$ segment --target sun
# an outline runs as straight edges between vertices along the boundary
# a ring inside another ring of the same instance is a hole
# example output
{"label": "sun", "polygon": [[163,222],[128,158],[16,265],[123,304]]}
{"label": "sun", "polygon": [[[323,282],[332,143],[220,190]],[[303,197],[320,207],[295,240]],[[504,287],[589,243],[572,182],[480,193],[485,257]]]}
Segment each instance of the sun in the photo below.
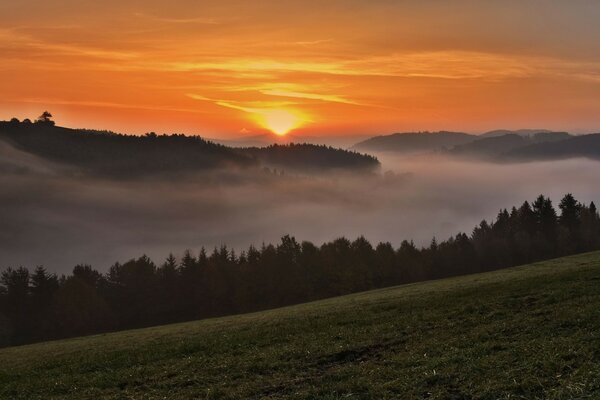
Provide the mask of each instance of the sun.
{"label": "sun", "polygon": [[304,121],[298,114],[284,109],[269,109],[259,111],[259,123],[264,127],[276,134],[281,136],[285,135],[292,130],[300,126]]}

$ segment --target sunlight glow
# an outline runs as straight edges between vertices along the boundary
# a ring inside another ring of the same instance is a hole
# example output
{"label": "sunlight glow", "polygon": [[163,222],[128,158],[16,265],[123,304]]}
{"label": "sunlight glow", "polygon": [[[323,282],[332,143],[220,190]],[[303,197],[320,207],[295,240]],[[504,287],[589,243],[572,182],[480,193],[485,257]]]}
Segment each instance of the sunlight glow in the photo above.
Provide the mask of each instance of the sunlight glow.
{"label": "sunlight glow", "polygon": [[282,136],[303,124],[304,120],[297,114],[287,110],[281,109],[268,109],[264,110],[257,111],[258,122],[264,127],[276,134]]}
{"label": "sunlight glow", "polygon": [[380,135],[386,132],[437,130],[484,132],[503,126],[518,128],[541,124],[553,130],[566,130],[597,131],[600,93],[600,24],[593,23],[600,12],[600,2],[553,2],[548,11],[560,21],[548,29],[534,7],[515,8],[498,1],[484,2],[457,0],[453,6],[417,1],[328,1],[326,6],[309,6],[302,0],[247,2],[234,0],[118,1],[102,12],[90,12],[97,2],[90,0],[69,1],[70,7],[48,7],[39,13],[26,12],[40,4],[57,3],[38,0],[0,1],[0,120],[34,118],[41,108],[53,112],[59,124],[139,134],[151,131],[175,131],[234,139],[242,126],[282,134],[299,129],[308,136]]}

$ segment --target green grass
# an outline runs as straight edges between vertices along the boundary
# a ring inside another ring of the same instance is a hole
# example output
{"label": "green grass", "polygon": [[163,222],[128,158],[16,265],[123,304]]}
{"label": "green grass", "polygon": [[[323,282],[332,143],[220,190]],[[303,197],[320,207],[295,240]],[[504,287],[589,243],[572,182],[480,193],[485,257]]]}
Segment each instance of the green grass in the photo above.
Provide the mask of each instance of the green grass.
{"label": "green grass", "polygon": [[591,253],[496,272],[390,288],[259,313],[51,342],[0,350],[0,397],[10,399],[82,398],[147,399],[197,398],[202,399],[233,398],[247,399],[274,398],[327,399],[390,398],[469,399],[567,399],[600,398],[600,253]]}

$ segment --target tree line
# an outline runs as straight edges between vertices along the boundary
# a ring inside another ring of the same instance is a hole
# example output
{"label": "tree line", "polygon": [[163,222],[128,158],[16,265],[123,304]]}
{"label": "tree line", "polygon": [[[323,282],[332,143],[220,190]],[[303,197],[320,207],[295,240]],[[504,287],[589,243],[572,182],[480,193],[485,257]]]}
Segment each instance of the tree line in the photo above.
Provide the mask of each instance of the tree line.
{"label": "tree line", "polygon": [[45,112],[33,123],[29,120],[20,121],[14,117],[11,121],[0,121],[0,139],[4,139],[24,150],[49,160],[73,165],[90,174],[122,179],[144,176],[178,175],[220,169],[236,171],[262,167],[284,169],[297,172],[324,172],[334,170],[363,171],[370,172],[380,167],[379,161],[373,156],[323,145],[301,144],[272,145],[264,148],[235,148],[216,143],[198,136],[189,136],[181,134],[157,134],[153,132],[140,136],[122,134],[106,131],[67,128],[56,126],[49,112]]}
{"label": "tree line", "polygon": [[571,254],[600,249],[600,218],[594,202],[585,206],[568,193],[559,203],[557,212],[550,199],[541,195],[531,203],[526,201],[519,207],[501,210],[492,222],[482,221],[470,234],[460,233],[444,241],[433,239],[430,245],[419,248],[406,239],[396,249],[387,241],[374,246],[362,236],[352,241],[343,237],[317,246],[308,241],[299,242],[286,234],[278,244],[264,244],[258,248],[252,246],[238,254],[224,245],[209,252],[203,248],[198,252],[186,251],[179,260],[171,254],[159,266],[146,256],[115,264],[104,274],[87,265],[76,265],[70,275],[58,277],[40,266],[32,270],[22,267],[5,269],[0,275],[0,344],[5,346],[131,328],[141,327],[260,310],[399,284],[493,270]]}

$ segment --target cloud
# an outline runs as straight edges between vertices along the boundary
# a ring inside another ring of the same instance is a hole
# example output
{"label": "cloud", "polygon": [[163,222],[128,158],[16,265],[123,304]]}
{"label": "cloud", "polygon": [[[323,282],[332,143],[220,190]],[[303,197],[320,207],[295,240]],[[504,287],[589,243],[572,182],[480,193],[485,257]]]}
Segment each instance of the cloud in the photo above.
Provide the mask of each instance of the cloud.
{"label": "cloud", "polygon": [[251,113],[257,112],[260,110],[266,109],[283,108],[295,105],[297,103],[285,101],[241,101],[218,99],[211,98],[204,96],[190,93],[186,95],[195,100],[204,101],[208,101],[221,106]]}
{"label": "cloud", "polygon": [[190,108],[181,108],[164,106],[142,105],[144,104],[122,103],[106,102],[96,101],[74,100],[68,100],[52,98],[23,98],[19,99],[9,99],[8,101],[19,103],[28,103],[46,105],[44,106],[53,105],[67,105],[89,107],[114,108],[125,109],[133,109],[157,111],[171,111],[189,113],[205,114],[206,112],[198,109]]}
{"label": "cloud", "polygon": [[293,44],[301,46],[307,46],[305,47],[311,46],[322,45],[320,44],[330,43],[334,41],[333,39],[319,39],[321,40],[303,41],[299,41],[293,42]]}
{"label": "cloud", "polygon": [[152,21],[173,24],[193,24],[210,25],[214,25],[219,24],[217,20],[213,18],[201,17],[185,18],[165,17],[161,17],[138,12],[135,12],[134,16]]}
{"label": "cloud", "polygon": [[266,95],[274,96],[296,98],[306,99],[317,100],[328,102],[348,104],[355,105],[361,105],[360,103],[353,101],[347,99],[341,96],[336,95],[332,95],[311,93],[305,93],[293,91],[282,89],[264,89],[259,92]]}
{"label": "cloud", "polygon": [[[95,58],[108,59],[118,61],[131,60],[139,56],[138,52],[128,51],[120,51],[109,48],[105,48],[66,43],[62,43],[58,41],[43,40],[30,34],[20,33],[17,28],[0,30],[0,54],[11,49],[15,55],[14,58],[20,58],[30,60],[33,65],[37,60],[30,58],[36,52],[42,55],[50,55],[54,57],[61,56],[79,56],[91,58]],[[54,60],[59,63],[59,60]]]}

